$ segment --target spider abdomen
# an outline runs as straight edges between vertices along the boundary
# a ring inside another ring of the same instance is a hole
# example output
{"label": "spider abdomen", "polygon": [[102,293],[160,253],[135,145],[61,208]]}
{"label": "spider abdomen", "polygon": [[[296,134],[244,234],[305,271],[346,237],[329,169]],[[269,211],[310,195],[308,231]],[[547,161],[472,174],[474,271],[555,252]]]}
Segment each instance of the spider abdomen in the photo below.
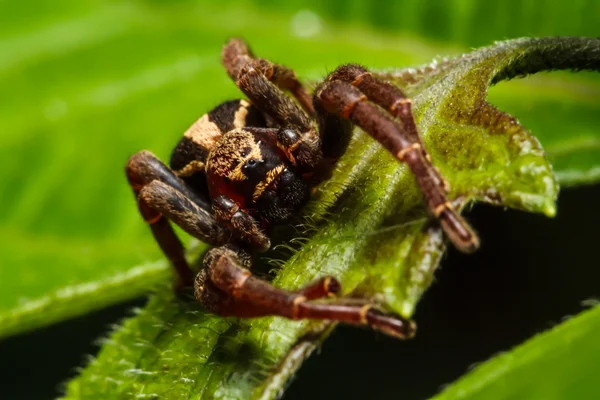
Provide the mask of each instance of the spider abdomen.
{"label": "spider abdomen", "polygon": [[224,134],[232,130],[248,126],[264,126],[266,122],[262,113],[250,103],[244,100],[231,100],[222,103],[206,114],[201,117],[190,126],[176,146],[171,155],[170,166],[176,175],[198,192],[206,192],[207,184],[205,170],[207,158]]}

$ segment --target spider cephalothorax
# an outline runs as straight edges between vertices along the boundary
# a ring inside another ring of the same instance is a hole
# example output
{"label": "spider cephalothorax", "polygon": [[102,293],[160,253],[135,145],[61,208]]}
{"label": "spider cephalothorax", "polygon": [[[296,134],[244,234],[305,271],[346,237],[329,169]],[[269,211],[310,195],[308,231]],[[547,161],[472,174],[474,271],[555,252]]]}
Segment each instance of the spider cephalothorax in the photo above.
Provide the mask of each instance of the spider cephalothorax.
{"label": "spider cephalothorax", "polygon": [[214,199],[220,196],[228,197],[244,210],[252,210],[253,216],[265,223],[278,223],[285,222],[293,212],[305,204],[309,197],[310,189],[300,173],[290,162],[283,151],[278,148],[276,137],[264,131],[239,128],[225,133],[209,154],[206,167],[210,197]]}
{"label": "spider cephalothorax", "polygon": [[[448,185],[431,162],[416,129],[409,99],[395,86],[379,79],[361,66],[350,64],[339,67],[320,84],[311,98],[290,69],[253,56],[243,40],[233,39],[223,48],[222,59],[227,72],[249,99],[224,102],[195,122],[186,132],[174,150],[169,168],[146,150],[133,155],[127,165],[127,176],[137,198],[141,214],[149,224],[158,243],[175,268],[181,287],[194,285],[196,297],[210,310],[218,314],[245,317],[276,315],[294,319],[326,319],[369,326],[394,336],[405,337],[414,334],[414,325],[395,315],[379,311],[374,304],[341,298],[323,302],[311,302],[339,293],[340,285],[333,277],[325,277],[295,292],[281,290],[254,276],[249,272],[251,252],[267,250],[270,246],[268,235],[271,226],[286,222],[305,205],[314,186],[330,176],[337,160],[345,152],[355,124],[378,141],[400,161],[408,164],[424,194],[425,201],[432,215],[438,219],[451,241],[462,251],[472,251],[478,247],[477,237],[447,199]],[[175,223],[192,235],[216,247],[205,255],[204,266],[195,279],[184,257],[184,249],[168,221]],[[285,95],[282,90],[288,90],[296,101]]]}

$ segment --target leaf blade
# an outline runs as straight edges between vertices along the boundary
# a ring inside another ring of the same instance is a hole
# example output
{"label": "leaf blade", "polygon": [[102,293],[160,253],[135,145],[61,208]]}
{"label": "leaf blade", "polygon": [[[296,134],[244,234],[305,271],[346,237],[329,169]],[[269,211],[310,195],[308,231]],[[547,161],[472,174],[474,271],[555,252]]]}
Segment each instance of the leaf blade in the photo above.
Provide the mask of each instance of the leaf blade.
{"label": "leaf blade", "polygon": [[600,327],[600,307],[596,306],[566,321],[546,332],[537,335],[523,344],[482,364],[461,378],[455,383],[433,398],[435,400],[458,399],[535,399],[593,398],[600,393],[594,373],[598,364],[598,357],[600,346],[596,333]]}

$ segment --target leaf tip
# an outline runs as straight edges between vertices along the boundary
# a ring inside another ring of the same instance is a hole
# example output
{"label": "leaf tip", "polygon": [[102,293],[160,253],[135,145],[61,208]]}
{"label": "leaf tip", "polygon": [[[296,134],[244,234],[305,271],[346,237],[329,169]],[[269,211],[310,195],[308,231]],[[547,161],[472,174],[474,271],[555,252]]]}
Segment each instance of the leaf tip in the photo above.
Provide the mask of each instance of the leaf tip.
{"label": "leaf tip", "polygon": [[556,216],[556,211],[557,213],[555,202],[549,202],[545,204],[542,210],[543,214],[551,218]]}
{"label": "leaf tip", "polygon": [[398,310],[399,314],[404,318],[409,319],[413,316],[415,309],[415,301],[405,300],[406,301],[402,301]]}

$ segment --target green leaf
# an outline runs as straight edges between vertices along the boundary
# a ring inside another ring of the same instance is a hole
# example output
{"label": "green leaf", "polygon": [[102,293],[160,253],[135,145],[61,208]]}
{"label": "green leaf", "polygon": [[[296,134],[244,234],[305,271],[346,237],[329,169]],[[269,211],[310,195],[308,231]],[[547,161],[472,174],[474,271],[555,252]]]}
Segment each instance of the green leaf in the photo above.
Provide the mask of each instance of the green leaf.
{"label": "green leaf", "polygon": [[514,81],[494,88],[490,91],[489,100],[501,109],[519,117],[520,121],[534,132],[539,133],[538,137],[542,143],[562,187],[599,182],[600,174],[600,139],[597,127],[598,123],[598,98],[600,98],[600,87],[589,82],[585,73],[580,76],[567,77],[563,74],[558,74],[554,79],[550,76],[536,76],[521,82]]}
{"label": "green leaf", "polygon": [[600,327],[600,307],[596,307],[570,319],[549,331],[538,335],[507,353],[495,357],[467,374],[434,398],[434,400],[459,399],[484,399],[488,400],[503,399],[564,399],[569,398],[586,399],[597,398],[600,394],[596,374],[600,349],[600,341],[597,334]]}
{"label": "green leaf", "polygon": [[[415,69],[390,71],[382,74],[401,86],[411,95],[419,129],[435,163],[448,179],[452,188],[451,195],[467,203],[476,200],[554,215],[558,187],[540,144],[516,120],[485,102],[488,86],[501,80],[545,70],[559,69],[600,70],[600,40],[579,38],[544,38],[502,42],[458,58]],[[85,398],[100,394],[117,398],[126,396],[189,398],[275,398],[293,372],[329,332],[331,323],[300,322],[271,317],[251,320],[225,319],[205,313],[197,303],[175,300],[168,287],[163,287],[139,315],[129,320],[104,345],[98,357],[74,380],[68,384],[67,399]],[[300,236],[300,245],[277,273],[273,283],[279,287],[293,289],[324,275],[333,275],[340,279],[346,293],[371,298],[387,308],[410,318],[418,299],[429,284],[444,248],[440,230],[429,221],[418,190],[410,173],[364,133],[358,131],[331,180],[324,183],[305,213]],[[271,252],[270,257],[282,257]]]}

